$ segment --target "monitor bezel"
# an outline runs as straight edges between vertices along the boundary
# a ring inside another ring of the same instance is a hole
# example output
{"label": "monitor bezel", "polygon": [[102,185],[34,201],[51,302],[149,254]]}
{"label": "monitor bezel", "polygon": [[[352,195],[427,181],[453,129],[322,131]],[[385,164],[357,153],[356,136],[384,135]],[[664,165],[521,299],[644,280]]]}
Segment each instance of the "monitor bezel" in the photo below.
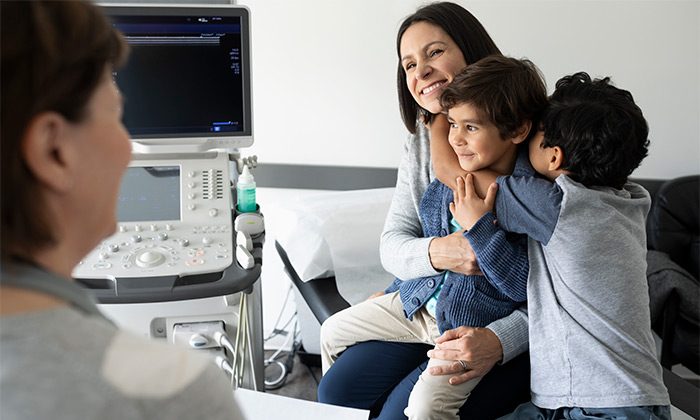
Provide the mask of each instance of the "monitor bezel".
{"label": "monitor bezel", "polygon": [[116,4],[104,3],[100,5],[110,19],[114,16],[180,16],[215,15],[239,17],[241,22],[241,65],[243,84],[243,116],[244,130],[236,132],[220,132],[192,133],[142,134],[130,135],[134,146],[134,151],[159,151],[170,146],[171,151],[186,151],[190,148],[194,151],[248,147],[253,144],[253,116],[251,64],[250,19],[250,10],[244,5],[188,4],[184,5],[172,4],[147,4],[125,3]]}

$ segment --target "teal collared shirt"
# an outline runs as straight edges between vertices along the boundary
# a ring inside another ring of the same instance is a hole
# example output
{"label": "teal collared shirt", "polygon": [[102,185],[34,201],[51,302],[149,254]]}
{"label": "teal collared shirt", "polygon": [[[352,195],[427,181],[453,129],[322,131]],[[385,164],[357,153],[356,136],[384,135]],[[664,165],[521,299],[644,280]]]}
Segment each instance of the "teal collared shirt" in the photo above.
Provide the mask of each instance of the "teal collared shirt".
{"label": "teal collared shirt", "polygon": [[[442,287],[451,271],[446,270],[441,283],[437,289],[431,297],[426,301],[425,305],[426,309],[431,315],[435,316],[437,303]],[[450,217],[450,233],[453,233],[457,231],[462,229],[454,217]]]}

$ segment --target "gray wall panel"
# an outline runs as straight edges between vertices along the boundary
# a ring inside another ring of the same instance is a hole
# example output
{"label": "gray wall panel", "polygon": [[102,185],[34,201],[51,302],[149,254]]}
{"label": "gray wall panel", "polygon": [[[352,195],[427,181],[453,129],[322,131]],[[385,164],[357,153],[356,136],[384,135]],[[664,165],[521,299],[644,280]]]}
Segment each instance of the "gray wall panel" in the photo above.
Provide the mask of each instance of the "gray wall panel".
{"label": "gray wall panel", "polygon": [[397,176],[397,168],[374,168],[303,165],[277,164],[267,164],[261,163],[252,171],[258,187],[281,188],[316,189],[327,190],[347,190],[395,187]]}

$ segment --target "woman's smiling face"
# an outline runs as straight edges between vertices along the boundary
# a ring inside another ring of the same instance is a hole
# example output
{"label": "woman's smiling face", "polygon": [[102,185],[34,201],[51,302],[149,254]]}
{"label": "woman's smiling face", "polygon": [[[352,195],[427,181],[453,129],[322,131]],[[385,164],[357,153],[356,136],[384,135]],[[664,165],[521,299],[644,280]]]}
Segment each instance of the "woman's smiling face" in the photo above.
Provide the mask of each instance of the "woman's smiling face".
{"label": "woman's smiling face", "polygon": [[401,57],[401,64],[406,74],[406,81],[408,89],[416,101],[420,106],[434,114],[442,111],[439,100],[442,88],[451,81],[467,64],[462,52],[450,36],[438,26],[424,21],[415,23],[406,30],[402,36],[400,45]]}

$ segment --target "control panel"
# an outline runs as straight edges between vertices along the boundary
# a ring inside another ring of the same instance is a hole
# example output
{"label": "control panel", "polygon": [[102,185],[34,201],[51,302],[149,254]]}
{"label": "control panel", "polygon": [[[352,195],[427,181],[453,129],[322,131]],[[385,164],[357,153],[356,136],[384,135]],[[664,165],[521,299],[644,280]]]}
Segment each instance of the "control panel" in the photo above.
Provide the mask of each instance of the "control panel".
{"label": "control panel", "polygon": [[140,155],[135,154],[122,182],[117,209],[118,223],[116,233],[103,241],[85,257],[73,272],[75,278],[100,278],[109,279],[166,276],[185,276],[223,271],[233,264],[236,251],[234,230],[232,220],[232,201],[228,154],[224,152],[209,152],[200,154]]}

